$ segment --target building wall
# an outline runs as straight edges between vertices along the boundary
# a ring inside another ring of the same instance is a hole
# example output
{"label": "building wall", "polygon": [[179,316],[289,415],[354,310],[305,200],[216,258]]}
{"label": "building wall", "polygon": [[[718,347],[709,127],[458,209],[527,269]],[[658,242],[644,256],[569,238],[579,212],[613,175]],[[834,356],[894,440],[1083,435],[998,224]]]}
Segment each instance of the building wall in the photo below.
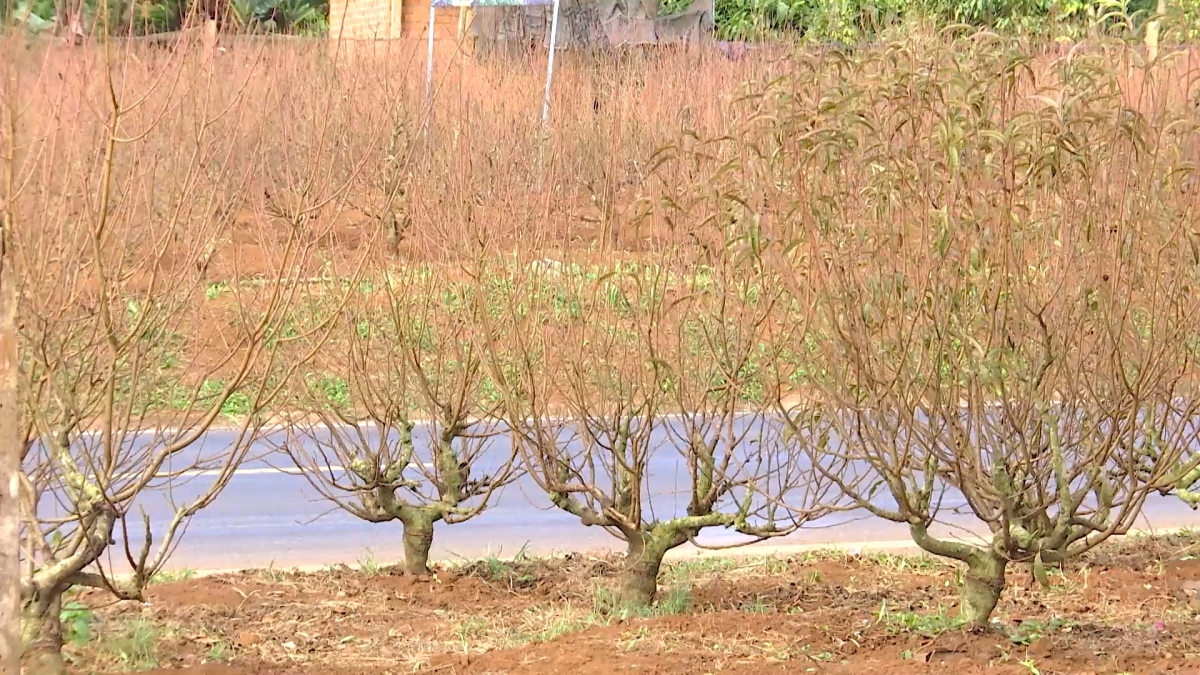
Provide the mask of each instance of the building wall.
{"label": "building wall", "polygon": [[[687,11],[674,15],[650,18],[626,11],[625,6],[633,6],[630,0],[561,0],[559,29],[557,43],[560,48],[586,48],[649,44],[686,44],[702,41],[707,38],[713,27],[715,0],[693,0]],[[482,7],[476,10],[473,32],[484,44],[513,42],[528,46],[532,44],[548,45],[552,10],[548,7]]]}
{"label": "building wall", "polygon": [[[419,0],[332,0],[330,4],[330,36],[336,39],[353,40],[366,40],[427,39],[426,33],[429,19],[429,3]],[[461,34],[460,24],[470,25],[470,16],[462,10],[452,8],[436,9],[434,33],[435,41],[458,41]]]}

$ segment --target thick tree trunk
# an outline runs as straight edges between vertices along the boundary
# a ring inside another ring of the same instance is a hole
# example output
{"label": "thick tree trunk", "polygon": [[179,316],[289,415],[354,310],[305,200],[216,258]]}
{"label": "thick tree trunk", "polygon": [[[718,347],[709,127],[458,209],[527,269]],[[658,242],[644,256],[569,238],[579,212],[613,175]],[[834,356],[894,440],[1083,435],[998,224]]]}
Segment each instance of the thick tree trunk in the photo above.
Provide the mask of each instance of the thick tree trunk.
{"label": "thick tree trunk", "polygon": [[403,537],[405,552],[404,568],[406,573],[416,575],[427,575],[431,572],[428,567],[428,561],[434,533],[434,523],[433,518],[425,514],[403,519]]}
{"label": "thick tree trunk", "polygon": [[620,576],[620,586],[618,600],[619,606],[624,607],[637,608],[650,606],[654,601],[657,590],[657,578],[662,566],[663,559],[668,548],[649,536],[631,537],[628,547],[628,555]]}
{"label": "thick tree trunk", "polygon": [[61,617],[61,594],[56,594],[54,598],[43,604],[29,610],[22,621],[22,638],[26,646],[22,672],[32,675],[65,675],[66,669],[62,654],[63,643]]}
{"label": "thick tree trunk", "polygon": [[997,605],[1006,584],[1006,572],[1007,560],[994,554],[989,553],[976,556],[969,562],[960,591],[960,604],[959,615],[972,629],[983,629],[988,627],[991,615]]}
{"label": "thick tree trunk", "polygon": [[19,477],[22,454],[17,390],[19,361],[16,328],[16,270],[8,253],[11,234],[5,224],[5,213],[0,211],[0,673],[17,673],[21,650],[20,621],[21,610],[19,553],[20,549],[19,506],[20,483]]}

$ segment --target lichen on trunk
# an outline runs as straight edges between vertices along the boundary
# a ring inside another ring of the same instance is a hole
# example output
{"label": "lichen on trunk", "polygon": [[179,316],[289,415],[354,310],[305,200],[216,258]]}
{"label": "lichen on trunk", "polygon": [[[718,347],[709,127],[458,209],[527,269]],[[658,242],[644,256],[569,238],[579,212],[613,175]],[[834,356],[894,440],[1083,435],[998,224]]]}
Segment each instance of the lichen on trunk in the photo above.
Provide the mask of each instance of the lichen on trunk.
{"label": "lichen on trunk", "polygon": [[403,526],[403,538],[405,554],[404,567],[406,573],[414,575],[426,575],[430,573],[428,562],[434,534],[434,523],[440,519],[440,511],[427,507],[409,507],[400,519]]}
{"label": "lichen on trunk", "polygon": [[660,524],[653,527],[647,532],[630,533],[627,537],[628,541],[628,554],[619,578],[618,605],[623,608],[639,608],[651,606],[657,594],[657,580],[666,552],[686,542],[686,534],[678,528],[665,524]]}
{"label": "lichen on trunk", "polygon": [[960,600],[959,617],[969,626],[975,629],[983,629],[987,627],[1005,587],[1007,560],[991,551],[979,553],[970,560],[960,588]]}
{"label": "lichen on trunk", "polygon": [[21,635],[24,652],[22,660],[22,672],[32,675],[62,675],[66,673],[66,668],[62,653],[63,639],[60,613],[61,607],[61,593],[54,593],[49,597],[42,599],[33,599],[25,604],[21,624]]}
{"label": "lichen on trunk", "polygon": [[959,618],[970,627],[978,629],[986,628],[1005,587],[1008,559],[991,548],[983,548],[965,543],[941,540],[931,536],[923,523],[910,524],[910,532],[915,543],[922,549],[932,554],[957,560],[968,565],[960,589]]}

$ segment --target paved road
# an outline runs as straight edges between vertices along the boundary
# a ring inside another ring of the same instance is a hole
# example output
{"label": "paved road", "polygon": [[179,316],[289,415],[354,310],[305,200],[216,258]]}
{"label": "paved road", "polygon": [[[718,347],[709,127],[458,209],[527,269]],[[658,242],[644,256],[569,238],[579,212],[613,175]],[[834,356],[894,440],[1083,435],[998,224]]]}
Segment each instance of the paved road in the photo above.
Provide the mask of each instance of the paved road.
{"label": "paved road", "polygon": [[[361,521],[323,501],[303,477],[276,469],[292,465],[287,456],[274,450],[283,439],[279,435],[264,441],[214,504],[193,518],[168,567],[203,570],[324,565],[357,562],[369,548],[377,560],[387,562],[403,557],[400,523],[373,524]],[[437,559],[472,558],[490,554],[511,555],[524,548],[530,553],[618,548],[622,544],[600,529],[583,527],[577,519],[552,507],[528,477],[505,489],[492,508],[467,523],[437,527],[433,554]],[[905,540],[906,527],[854,512],[817,521],[795,535],[771,543],[820,544]],[[669,447],[670,435],[663,425],[654,438],[664,446],[651,460],[652,503],[660,518],[684,511],[685,468],[678,453]],[[1200,525],[1200,515],[1174,498],[1155,497],[1146,504],[1142,527],[1156,529]],[[964,505],[961,497],[950,496],[944,502],[943,531],[980,530],[971,518],[949,512]],[[164,493],[147,495],[140,503],[160,527],[170,515]],[[194,451],[198,454],[218,452],[228,441],[228,432],[214,431]],[[201,491],[212,478],[198,476],[173,491],[182,500]],[[710,543],[730,543],[738,540],[735,534],[708,531],[701,539]],[[758,452],[751,443],[745,452]],[[424,430],[415,431],[418,443]]]}

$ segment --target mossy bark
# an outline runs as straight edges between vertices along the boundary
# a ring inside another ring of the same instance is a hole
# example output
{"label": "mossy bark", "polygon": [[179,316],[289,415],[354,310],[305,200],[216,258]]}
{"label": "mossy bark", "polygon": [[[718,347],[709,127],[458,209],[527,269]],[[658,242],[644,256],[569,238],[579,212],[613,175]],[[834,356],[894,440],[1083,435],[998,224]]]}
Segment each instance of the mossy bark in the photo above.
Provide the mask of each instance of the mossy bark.
{"label": "mossy bark", "polygon": [[21,624],[22,642],[24,646],[24,653],[22,657],[22,672],[31,675],[65,675],[66,668],[62,653],[63,640],[61,617],[61,594],[57,594],[47,602],[35,603],[26,607]]}
{"label": "mossy bark", "polygon": [[986,628],[1005,588],[1007,560],[993,553],[982,553],[972,557],[968,564],[968,569],[964,576],[960,590],[960,602],[959,617],[974,629]]}
{"label": "mossy bark", "polygon": [[1008,560],[991,548],[982,548],[961,542],[943,541],[930,535],[924,523],[910,524],[910,532],[915,543],[922,549],[930,553],[960,561],[968,566],[960,588],[959,618],[972,628],[981,629],[987,627],[991,616],[1006,585],[1006,571]]}
{"label": "mossy bark", "polygon": [[666,552],[687,540],[680,532],[673,530],[659,532],[639,533],[628,537],[628,554],[619,578],[620,585],[618,596],[619,605],[623,607],[646,607],[652,604],[657,593],[657,580]]}
{"label": "mossy bark", "polygon": [[402,519],[403,529],[403,540],[405,552],[404,568],[406,573],[414,575],[428,575],[430,572],[428,564],[434,533],[435,514],[425,509],[412,509],[413,513],[407,515]]}

